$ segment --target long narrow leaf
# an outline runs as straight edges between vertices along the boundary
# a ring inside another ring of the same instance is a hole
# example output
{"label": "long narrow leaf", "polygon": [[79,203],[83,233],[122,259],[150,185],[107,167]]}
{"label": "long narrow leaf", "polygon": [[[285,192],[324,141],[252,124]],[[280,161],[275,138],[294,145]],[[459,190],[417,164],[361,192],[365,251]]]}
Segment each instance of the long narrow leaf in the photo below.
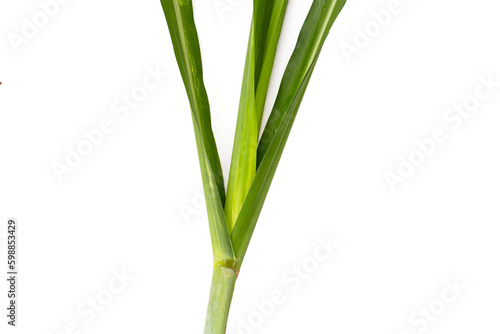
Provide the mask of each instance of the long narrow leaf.
{"label": "long narrow leaf", "polygon": [[187,93],[194,116],[199,124],[203,142],[211,166],[216,177],[218,191],[223,206],[225,202],[225,192],[223,175],[214,136],[212,131],[209,102],[203,80],[203,74],[201,56],[197,32],[193,16],[192,0],[175,1],[173,0],[161,0],[172,41],[176,58],[179,68]]}
{"label": "long narrow leaf", "polygon": [[258,136],[260,129],[263,111],[278,42],[288,1],[289,0],[254,0],[254,8],[249,39],[236,128],[225,209],[229,230],[231,231],[255,175],[256,167]]}
{"label": "long narrow leaf", "polygon": [[261,38],[257,41],[258,45],[258,52],[256,64],[256,81],[257,85],[255,94],[257,117],[257,122],[260,129],[266,98],[275,58],[277,48],[282,29],[284,19],[288,3],[288,0],[277,0],[265,2],[273,5],[267,8],[262,6],[265,10],[271,9],[267,14],[266,20],[263,25],[268,27],[264,35],[257,35]]}
{"label": "long narrow leaf", "polygon": [[287,113],[290,112],[288,106],[298,89],[310,68],[314,66],[315,59],[320,52],[322,47],[331,27],[345,4],[346,0],[315,0],[310,10],[301,30],[295,48],[284,73],[276,101],[260,141],[258,151],[258,164],[259,164],[278,129],[280,124]]}
{"label": "long narrow leaf", "polygon": [[252,20],[252,24],[249,39],[244,73],[234,141],[229,178],[228,182],[227,197],[225,208],[226,219],[228,224],[229,231],[231,231],[237,216],[245,197],[254,177],[256,168],[257,151],[258,137],[259,133],[257,121],[257,114],[255,108],[255,55],[256,51],[255,46],[255,20]]}
{"label": "long narrow leaf", "polygon": [[[280,159],[294,120],[297,112],[291,112],[284,118],[280,128],[269,147],[269,151],[263,160],[257,172],[251,187],[248,193],[233,230],[231,234],[231,238],[238,266],[240,268],[265,200]],[[297,111],[312,73],[311,69],[294,97],[290,107]]]}
{"label": "long narrow leaf", "polygon": [[207,208],[212,242],[214,261],[215,265],[233,267],[234,259],[234,254],[226,222],[223,208],[225,200],[224,186],[221,167],[216,145],[211,126],[209,103],[203,81],[202,64],[198,38],[193,16],[192,2],[188,0],[181,1],[173,0],[161,0],[168,25],[177,61],[190,103],[195,134]]}
{"label": "long narrow leaf", "polygon": [[258,150],[258,168],[253,182],[243,204],[231,235],[234,250],[240,268],[271,183],[292,126],[319,55],[323,44],[333,23],[347,0],[315,0],[312,5],[298,38],[295,49],[286,68],[274,106],[260,142]]}

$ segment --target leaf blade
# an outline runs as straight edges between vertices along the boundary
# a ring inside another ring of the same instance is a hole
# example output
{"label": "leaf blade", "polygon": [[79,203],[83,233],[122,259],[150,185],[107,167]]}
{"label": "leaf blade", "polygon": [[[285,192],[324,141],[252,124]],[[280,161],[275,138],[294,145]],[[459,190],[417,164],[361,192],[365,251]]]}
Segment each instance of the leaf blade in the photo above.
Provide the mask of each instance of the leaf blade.
{"label": "leaf blade", "polygon": [[257,154],[258,138],[261,125],[263,111],[278,42],[283,22],[288,0],[255,0],[247,52],[237,122],[228,184],[227,199],[225,207],[226,218],[229,230],[231,231],[254,178],[257,165]]}
{"label": "leaf blade", "polygon": [[344,6],[346,0],[315,0],[312,5],[298,38],[296,46],[285,71],[274,106],[259,144],[257,162],[258,166],[254,180],[245,199],[231,235],[233,246],[238,263],[238,268],[241,266],[266,197],[297,113],[318,58],[323,44],[333,23]]}
{"label": "leaf blade", "polygon": [[215,266],[234,266],[234,253],[227,226],[224,213],[225,194],[223,177],[218,153],[211,125],[211,118],[208,98],[204,84],[200,49],[193,12],[192,1],[188,0],[179,1],[175,0],[161,0],[168,26],[178,65],[190,103],[201,173],[204,187],[210,231],[214,261]]}
{"label": "leaf blade", "polygon": [[225,208],[225,213],[229,231],[231,231],[247,192],[255,175],[257,156],[258,132],[257,116],[255,108],[254,79],[255,81],[255,21],[252,19],[250,34],[248,45],[243,79],[235,133],[227,191],[227,198]]}
{"label": "leaf blade", "polygon": [[192,0],[177,1],[173,0],[161,0],[161,1],[169,29],[176,58],[187,93],[193,114],[200,127],[201,134],[205,148],[217,182],[218,191],[223,206],[225,202],[225,190],[222,170],[214,136],[212,132],[209,102],[203,79],[203,75],[201,55],[196,27],[193,15]]}
{"label": "leaf blade", "polygon": [[267,22],[268,28],[264,36],[260,36],[259,44],[264,44],[262,53],[257,60],[257,74],[258,76],[256,80],[257,84],[256,89],[256,107],[258,116],[259,132],[261,127],[262,118],[271,76],[276,54],[278,43],[280,38],[287,7],[288,5],[288,0],[276,0],[272,2],[271,10],[268,13]]}

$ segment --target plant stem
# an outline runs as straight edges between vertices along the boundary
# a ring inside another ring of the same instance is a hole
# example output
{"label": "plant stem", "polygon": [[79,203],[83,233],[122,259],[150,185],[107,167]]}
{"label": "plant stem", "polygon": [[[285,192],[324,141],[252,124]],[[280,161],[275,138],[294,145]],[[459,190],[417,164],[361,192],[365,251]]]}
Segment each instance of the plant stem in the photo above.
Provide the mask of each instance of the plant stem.
{"label": "plant stem", "polygon": [[226,331],[227,321],[232,298],[236,280],[236,274],[233,269],[226,267],[215,267],[213,270],[213,274],[208,308],[205,326],[204,334],[224,334]]}

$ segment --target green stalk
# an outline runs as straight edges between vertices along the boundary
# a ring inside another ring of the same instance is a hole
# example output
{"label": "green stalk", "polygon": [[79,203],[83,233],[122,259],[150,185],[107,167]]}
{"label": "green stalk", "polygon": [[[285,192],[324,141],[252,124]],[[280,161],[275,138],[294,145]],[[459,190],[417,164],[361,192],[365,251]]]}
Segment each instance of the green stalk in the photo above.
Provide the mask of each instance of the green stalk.
{"label": "green stalk", "polygon": [[283,76],[275,104],[259,143],[258,139],[264,106],[277,47],[288,0],[253,0],[254,8],[235,136],[227,194],[225,197],[221,165],[211,125],[211,116],[207,93],[204,85],[200,47],[193,15],[192,0],[161,0],[180,72],[189,99],[207,208],[214,264],[212,282],[204,334],[225,334],[228,316],[236,280],[239,271],[286,142],[323,44],[333,23],[347,0],[314,0],[298,38],[296,46]]}
{"label": "green stalk", "polygon": [[213,270],[213,274],[209,302],[206,319],[204,334],[224,334],[226,331],[227,321],[232,298],[236,280],[236,274],[233,269],[225,267],[215,267]]}

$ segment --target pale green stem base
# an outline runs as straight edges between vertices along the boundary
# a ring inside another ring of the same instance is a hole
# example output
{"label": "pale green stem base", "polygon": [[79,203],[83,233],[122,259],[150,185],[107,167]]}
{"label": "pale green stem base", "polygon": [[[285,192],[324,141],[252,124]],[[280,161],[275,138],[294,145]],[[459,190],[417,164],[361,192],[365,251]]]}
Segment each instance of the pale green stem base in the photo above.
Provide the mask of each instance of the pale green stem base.
{"label": "pale green stem base", "polygon": [[236,280],[236,274],[234,270],[226,267],[215,267],[213,271],[212,283],[211,287],[210,296],[205,326],[204,334],[225,334],[228,316],[234,289]]}

